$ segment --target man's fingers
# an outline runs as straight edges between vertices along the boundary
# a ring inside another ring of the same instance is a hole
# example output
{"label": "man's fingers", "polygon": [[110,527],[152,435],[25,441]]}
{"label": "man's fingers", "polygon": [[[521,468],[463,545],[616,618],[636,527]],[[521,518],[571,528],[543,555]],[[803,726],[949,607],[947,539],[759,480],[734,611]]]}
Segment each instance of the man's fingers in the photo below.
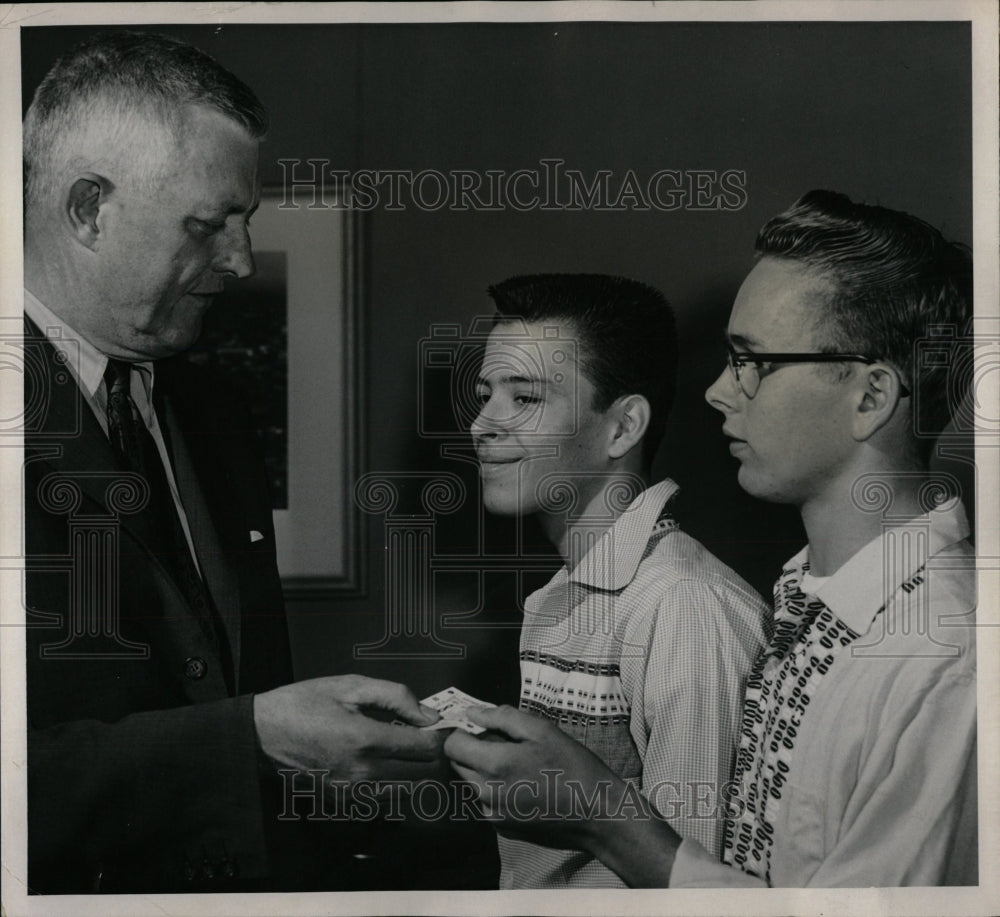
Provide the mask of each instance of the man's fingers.
{"label": "man's fingers", "polygon": [[429,725],[438,721],[441,717],[439,711],[420,702],[419,706],[421,711],[427,719],[426,722],[417,725]]}
{"label": "man's fingers", "polygon": [[406,781],[413,784],[428,780],[444,783],[448,778],[447,762],[414,761],[397,758],[379,759],[377,766],[372,767],[373,773],[369,779],[380,781]]}
{"label": "man's fingers", "polygon": [[358,678],[352,686],[350,702],[356,705],[379,708],[390,712],[406,722],[418,726],[430,725],[439,719],[437,712],[422,706],[410,689],[401,684],[380,679]]}
{"label": "man's fingers", "polygon": [[435,731],[423,731],[412,726],[383,723],[366,718],[365,729],[365,745],[370,758],[395,759],[418,762],[423,761],[435,761],[441,757],[444,737]]}

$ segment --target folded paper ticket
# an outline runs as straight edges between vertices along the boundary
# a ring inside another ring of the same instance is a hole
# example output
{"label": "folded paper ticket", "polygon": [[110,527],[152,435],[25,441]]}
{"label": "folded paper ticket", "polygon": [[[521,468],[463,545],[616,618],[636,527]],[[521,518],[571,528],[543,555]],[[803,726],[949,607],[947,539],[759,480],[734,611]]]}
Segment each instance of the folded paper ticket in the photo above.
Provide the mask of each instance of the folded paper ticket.
{"label": "folded paper ticket", "polygon": [[484,728],[468,720],[464,715],[467,708],[490,708],[496,705],[475,698],[454,687],[449,687],[424,699],[421,703],[438,711],[442,719],[432,725],[421,727],[426,730],[457,728],[474,735],[485,732]]}

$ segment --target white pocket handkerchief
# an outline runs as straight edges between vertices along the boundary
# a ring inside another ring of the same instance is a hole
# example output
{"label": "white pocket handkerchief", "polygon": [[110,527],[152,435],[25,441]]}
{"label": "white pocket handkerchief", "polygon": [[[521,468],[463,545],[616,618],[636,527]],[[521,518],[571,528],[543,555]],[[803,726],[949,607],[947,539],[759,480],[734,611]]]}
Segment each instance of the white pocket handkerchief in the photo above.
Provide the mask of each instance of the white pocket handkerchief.
{"label": "white pocket handkerchief", "polygon": [[255,543],[264,539],[264,537],[262,533],[256,530],[250,530],[250,542]]}

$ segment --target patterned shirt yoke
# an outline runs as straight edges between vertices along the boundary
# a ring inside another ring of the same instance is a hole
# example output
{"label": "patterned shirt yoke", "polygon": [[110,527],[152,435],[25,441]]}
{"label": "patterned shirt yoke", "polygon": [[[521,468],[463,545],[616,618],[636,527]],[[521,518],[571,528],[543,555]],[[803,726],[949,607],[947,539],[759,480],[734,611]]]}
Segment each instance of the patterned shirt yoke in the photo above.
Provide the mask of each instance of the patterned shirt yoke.
{"label": "patterned shirt yoke", "polygon": [[[766,603],[739,577],[682,530],[663,508],[679,488],[668,479],[644,491],[603,535],[596,540],[572,572],[561,568],[547,585],[527,598],[521,638],[521,709],[549,719],[604,760],[609,767],[647,797],[683,836],[693,837],[717,852],[721,846],[725,790],[730,778],[743,690],[752,661],[762,645]],[[580,851],[557,850],[500,837],[501,888],[622,886],[620,878]],[[581,787],[580,800],[591,799],[596,787]],[[578,811],[565,817],[586,817]]]}

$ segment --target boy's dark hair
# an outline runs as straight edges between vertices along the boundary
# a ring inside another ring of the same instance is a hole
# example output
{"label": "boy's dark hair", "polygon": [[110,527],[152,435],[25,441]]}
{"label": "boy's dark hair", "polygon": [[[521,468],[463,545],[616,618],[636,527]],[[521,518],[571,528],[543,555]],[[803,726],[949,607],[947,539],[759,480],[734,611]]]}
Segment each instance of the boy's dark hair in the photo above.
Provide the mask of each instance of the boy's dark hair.
{"label": "boy's dark hair", "polygon": [[650,423],[643,440],[643,463],[650,464],[662,438],[675,391],[677,367],[677,345],[674,315],[664,295],[654,288],[634,280],[598,274],[540,274],[513,277],[487,289],[497,308],[494,323],[517,319],[532,322],[559,320],[569,322],[576,339],[581,368],[595,388],[593,409],[603,412],[619,397],[632,394],[644,395],[651,407]]}

